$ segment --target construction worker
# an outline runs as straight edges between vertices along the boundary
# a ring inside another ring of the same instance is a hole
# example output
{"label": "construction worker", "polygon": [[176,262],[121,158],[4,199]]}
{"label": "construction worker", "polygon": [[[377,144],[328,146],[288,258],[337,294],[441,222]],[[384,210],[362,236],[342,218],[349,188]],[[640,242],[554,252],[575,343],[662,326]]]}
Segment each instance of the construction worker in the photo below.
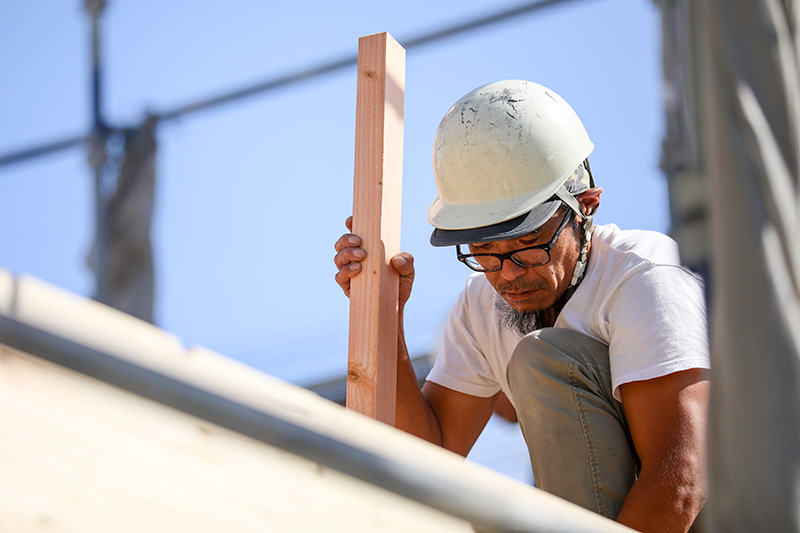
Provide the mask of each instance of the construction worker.
{"label": "construction worker", "polygon": [[[476,272],[468,280],[450,314],[437,360],[420,392],[403,339],[402,316],[414,279],[413,256],[403,252],[390,259],[400,276],[400,321],[396,427],[466,456],[486,424],[502,391],[512,400],[529,449],[536,486],[640,531],[687,531],[706,499],[704,456],[710,367],[702,280],[680,265],[676,243],[662,233],[621,230],[614,225],[591,225],[602,190],[595,186],[587,158],[594,147],[574,110],[552,90],[532,82],[509,80],[484,85],[461,98],[444,116],[434,140],[434,172],[439,193],[429,211],[433,246],[455,246],[457,259]],[[346,294],[367,253],[358,236],[348,232],[336,242],[336,280]]]}

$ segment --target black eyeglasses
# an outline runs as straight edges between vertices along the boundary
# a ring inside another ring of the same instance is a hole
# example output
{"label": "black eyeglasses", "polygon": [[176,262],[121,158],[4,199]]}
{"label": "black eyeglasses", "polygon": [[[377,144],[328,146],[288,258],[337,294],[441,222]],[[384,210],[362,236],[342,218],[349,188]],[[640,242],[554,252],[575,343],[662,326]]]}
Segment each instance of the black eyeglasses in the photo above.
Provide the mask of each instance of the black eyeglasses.
{"label": "black eyeglasses", "polygon": [[550,262],[550,251],[570,219],[572,212],[568,209],[553,237],[548,243],[519,249],[505,254],[487,253],[465,254],[461,252],[460,245],[456,248],[458,260],[464,263],[471,269],[478,272],[493,272],[501,270],[504,261],[508,259],[520,266],[528,268],[545,265]]}

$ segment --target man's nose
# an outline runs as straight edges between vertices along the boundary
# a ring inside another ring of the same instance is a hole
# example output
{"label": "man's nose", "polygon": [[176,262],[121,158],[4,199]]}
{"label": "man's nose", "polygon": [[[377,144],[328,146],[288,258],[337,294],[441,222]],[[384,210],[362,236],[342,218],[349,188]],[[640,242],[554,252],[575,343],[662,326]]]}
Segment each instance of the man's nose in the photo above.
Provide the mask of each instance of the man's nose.
{"label": "man's nose", "polygon": [[500,275],[505,279],[511,281],[521,276],[526,272],[526,268],[516,264],[516,263],[509,259],[504,260],[500,271]]}

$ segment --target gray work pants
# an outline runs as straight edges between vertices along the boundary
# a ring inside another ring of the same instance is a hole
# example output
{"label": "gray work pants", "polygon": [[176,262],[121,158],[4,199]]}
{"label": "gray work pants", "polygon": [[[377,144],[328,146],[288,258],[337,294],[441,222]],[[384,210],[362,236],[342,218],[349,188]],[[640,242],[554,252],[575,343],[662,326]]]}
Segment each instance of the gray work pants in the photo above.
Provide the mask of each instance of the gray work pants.
{"label": "gray work pants", "polygon": [[625,498],[636,478],[639,466],[622,406],[612,395],[608,350],[608,346],[583,334],[566,329],[548,328],[530,333],[519,343],[507,368],[507,376],[520,425],[529,450],[536,485],[541,489],[612,519],[616,519]]}

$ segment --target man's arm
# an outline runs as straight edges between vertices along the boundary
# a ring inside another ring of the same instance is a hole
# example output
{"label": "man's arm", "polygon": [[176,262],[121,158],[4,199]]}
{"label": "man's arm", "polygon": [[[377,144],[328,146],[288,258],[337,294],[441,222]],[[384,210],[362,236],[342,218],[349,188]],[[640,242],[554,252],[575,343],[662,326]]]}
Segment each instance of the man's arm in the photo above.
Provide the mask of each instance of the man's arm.
{"label": "man's arm", "polygon": [[492,414],[498,395],[486,398],[467,395],[428,381],[421,391],[402,335],[402,318],[399,329],[396,414],[396,427],[466,457]]}
{"label": "man's arm", "polygon": [[[405,304],[410,296],[415,273],[412,255],[402,252],[391,259],[392,267],[399,273],[398,354],[396,416],[396,427],[407,432],[465,456],[471,448],[491,415],[498,396],[484,398],[464,394],[430,382],[421,391],[410,359],[405,341],[403,321]],[[366,251],[361,248],[361,240],[357,235],[345,234],[335,244],[336,255],[333,261],[338,269],[335,280],[349,297],[350,280],[361,272],[361,263],[366,256]],[[346,220],[347,229],[352,229],[352,216]]]}
{"label": "man's arm", "polygon": [[692,369],[649,380],[627,383],[620,387],[622,401],[636,450],[641,462],[641,473],[624,502],[618,521],[639,531],[684,532],[692,525],[707,496],[705,473],[705,433],[710,385],[708,369]]}

